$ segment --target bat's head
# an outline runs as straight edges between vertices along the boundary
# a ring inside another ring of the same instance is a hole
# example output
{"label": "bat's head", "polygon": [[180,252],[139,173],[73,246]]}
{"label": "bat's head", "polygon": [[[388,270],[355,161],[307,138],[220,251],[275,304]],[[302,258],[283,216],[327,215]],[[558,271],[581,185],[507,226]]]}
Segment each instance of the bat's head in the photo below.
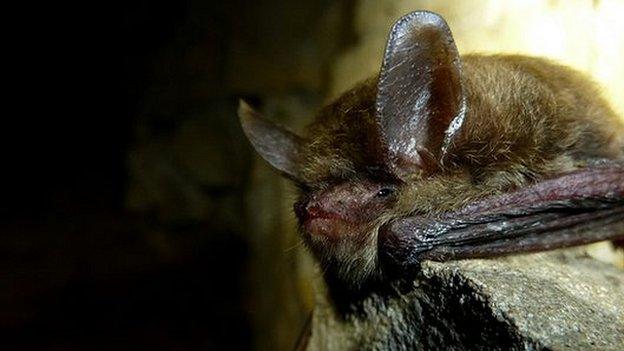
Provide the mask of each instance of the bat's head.
{"label": "bat's head", "polygon": [[389,38],[380,75],[357,86],[320,111],[316,119],[309,127],[305,136],[299,136],[266,120],[243,102],[240,107],[239,113],[244,131],[255,148],[267,162],[298,185],[301,190],[295,209],[305,241],[321,263],[326,273],[356,289],[363,283],[384,276],[379,264],[377,229],[385,223],[405,213],[401,198],[409,186],[443,168],[446,151],[462,124],[465,111],[465,100],[462,90],[459,58],[449,28],[440,16],[429,12],[414,12],[400,19],[394,26]]}

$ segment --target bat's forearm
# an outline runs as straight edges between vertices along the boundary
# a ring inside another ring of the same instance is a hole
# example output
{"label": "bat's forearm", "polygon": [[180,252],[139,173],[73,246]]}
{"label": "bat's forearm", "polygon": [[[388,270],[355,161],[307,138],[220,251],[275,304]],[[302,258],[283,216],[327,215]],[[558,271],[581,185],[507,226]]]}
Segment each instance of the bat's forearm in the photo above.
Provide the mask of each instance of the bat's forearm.
{"label": "bat's forearm", "polygon": [[404,266],[414,265],[424,259],[443,260],[496,256],[515,253],[541,251],[624,237],[624,167],[616,164],[603,167],[586,169],[541,182],[514,192],[484,199],[457,211],[443,214],[435,218],[418,216],[398,220],[381,229],[380,240],[382,260],[393,265]]}

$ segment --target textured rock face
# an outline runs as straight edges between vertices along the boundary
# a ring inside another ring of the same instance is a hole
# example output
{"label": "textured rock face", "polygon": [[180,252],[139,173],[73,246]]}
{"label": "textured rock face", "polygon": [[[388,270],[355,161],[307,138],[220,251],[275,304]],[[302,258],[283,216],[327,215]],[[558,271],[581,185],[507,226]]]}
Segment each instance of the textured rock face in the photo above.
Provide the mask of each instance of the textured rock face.
{"label": "textured rock face", "polygon": [[624,346],[624,272],[612,266],[599,262],[576,251],[562,251],[553,253],[527,255],[491,260],[470,260],[446,263],[424,262],[421,276],[407,289],[401,288],[399,293],[387,295],[372,295],[362,302],[360,311],[340,318],[329,303],[321,297],[313,316],[308,350],[357,350],[467,349],[534,350],[538,349],[561,350],[622,350]]}

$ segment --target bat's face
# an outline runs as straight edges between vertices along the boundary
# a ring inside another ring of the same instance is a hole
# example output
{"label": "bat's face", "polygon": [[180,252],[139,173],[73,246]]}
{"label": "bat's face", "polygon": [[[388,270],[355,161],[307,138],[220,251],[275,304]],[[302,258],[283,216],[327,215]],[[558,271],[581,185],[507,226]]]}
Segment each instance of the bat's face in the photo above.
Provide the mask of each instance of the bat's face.
{"label": "bat's face", "polygon": [[381,182],[368,179],[346,180],[336,184],[331,184],[317,190],[304,190],[299,201],[294,206],[305,242],[318,259],[326,272],[345,282],[356,285],[378,272],[377,253],[377,230],[392,212],[397,200],[397,184],[390,182]]}
{"label": "bat's face", "polygon": [[[416,46],[404,41],[410,37],[409,33],[402,33],[399,27],[392,32],[382,70],[379,76],[356,87],[322,110],[309,128],[306,137],[301,137],[264,119],[243,102],[239,112],[244,131],[257,151],[274,167],[301,186],[302,194],[295,207],[305,242],[320,262],[324,271],[352,287],[356,287],[370,278],[381,275],[378,260],[378,229],[402,213],[397,207],[405,186],[435,170],[439,166],[444,147],[461,126],[464,110],[458,56],[450,32],[441,18],[435,14],[424,12],[412,15],[417,24],[411,30],[422,33],[422,41]],[[419,75],[409,72],[419,66]],[[407,95],[407,87],[417,88]]]}
{"label": "bat's face", "polygon": [[300,196],[294,207],[304,241],[320,263],[323,272],[355,288],[373,276],[381,277],[378,261],[378,229],[397,215],[397,209],[405,183],[390,171],[380,155],[379,141],[375,132],[376,126],[374,109],[377,79],[373,79],[358,85],[321,110],[312,124],[308,126],[306,136],[300,143],[297,153],[297,170],[293,177],[300,185]]}
{"label": "bat's face", "polygon": [[359,234],[368,229],[371,223],[375,222],[379,215],[392,208],[395,198],[394,193],[396,185],[392,184],[377,183],[370,180],[352,180],[329,186],[323,189],[307,192],[294,206],[295,212],[308,240],[312,243],[321,242],[339,242],[344,237],[354,241],[366,241],[365,237]]}

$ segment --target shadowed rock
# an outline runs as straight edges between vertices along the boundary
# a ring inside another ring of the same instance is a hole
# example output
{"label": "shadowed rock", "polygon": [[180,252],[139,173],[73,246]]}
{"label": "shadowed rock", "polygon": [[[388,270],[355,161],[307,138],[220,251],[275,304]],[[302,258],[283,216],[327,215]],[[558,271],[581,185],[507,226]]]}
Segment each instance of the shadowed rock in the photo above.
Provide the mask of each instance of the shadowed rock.
{"label": "shadowed rock", "polygon": [[364,300],[358,312],[339,317],[326,299],[320,298],[312,318],[308,350],[432,350],[443,349],[464,350],[469,349],[510,350],[622,350],[624,346],[624,272],[612,266],[595,260],[575,250],[550,253],[518,256],[492,260],[470,260],[445,263],[425,262],[422,267],[422,276],[408,288],[397,288],[397,294],[373,295]]}

